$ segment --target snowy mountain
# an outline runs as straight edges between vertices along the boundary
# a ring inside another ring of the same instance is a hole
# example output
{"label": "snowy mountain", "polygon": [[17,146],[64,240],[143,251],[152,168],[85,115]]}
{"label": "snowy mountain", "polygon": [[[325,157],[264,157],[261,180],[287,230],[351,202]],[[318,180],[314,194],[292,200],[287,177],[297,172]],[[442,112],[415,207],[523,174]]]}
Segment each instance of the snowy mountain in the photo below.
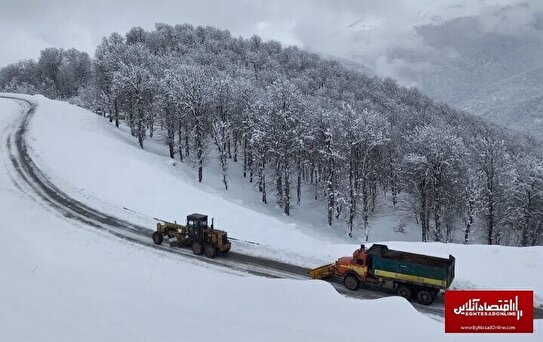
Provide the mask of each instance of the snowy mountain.
{"label": "snowy mountain", "polygon": [[[539,3],[520,1],[442,1],[429,3],[426,9],[420,12],[418,19],[410,23],[412,29],[403,34],[404,39],[390,42],[387,46],[386,57],[368,58],[362,46],[353,49],[362,51],[361,55],[353,55],[352,59],[369,62],[379,75],[389,75],[410,86],[416,86],[431,97],[508,127],[527,132],[542,139],[543,135],[542,85],[543,81],[543,12]],[[365,29],[353,28],[356,34],[364,34]]]}
{"label": "snowy mountain", "polygon": [[472,94],[458,102],[459,106],[470,112],[479,114],[484,117],[515,129],[529,133],[535,136],[543,137],[543,68],[537,68],[511,77],[500,80],[479,89]]}
{"label": "snowy mountain", "polygon": [[[509,127],[530,132],[535,135],[543,136],[543,114],[542,107],[543,85],[543,41],[539,35],[513,36],[502,34],[485,32],[480,21],[475,18],[468,17],[453,20],[440,25],[431,25],[419,27],[417,31],[428,45],[442,52],[447,49],[451,50],[449,57],[441,53],[434,56],[417,56],[413,58],[430,62],[431,66],[426,72],[410,73],[424,92],[437,99],[441,100]],[[397,55],[404,56],[399,50]]]}

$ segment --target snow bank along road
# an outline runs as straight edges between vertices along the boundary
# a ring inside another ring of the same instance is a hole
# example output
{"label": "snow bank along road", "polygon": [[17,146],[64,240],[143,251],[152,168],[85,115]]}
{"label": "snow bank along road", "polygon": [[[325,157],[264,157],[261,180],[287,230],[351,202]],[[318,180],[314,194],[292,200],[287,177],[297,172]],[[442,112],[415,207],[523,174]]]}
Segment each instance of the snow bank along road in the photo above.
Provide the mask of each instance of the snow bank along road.
{"label": "snow bank along road", "polygon": [[[10,167],[14,169],[16,177],[11,177],[14,184],[23,192],[31,191],[33,195],[48,206],[69,219],[77,222],[109,233],[119,238],[148,247],[158,249],[200,262],[231,269],[259,276],[278,278],[303,279],[308,279],[308,269],[303,267],[254,256],[246,255],[231,251],[226,257],[217,259],[209,259],[199,256],[195,256],[190,250],[170,247],[165,245],[157,246],[151,241],[149,228],[136,225],[130,222],[96,210],[72,198],[49,181],[48,177],[39,169],[30,156],[26,140],[27,126],[36,109],[36,105],[22,97],[1,95],[0,97],[11,99],[24,105],[26,109],[12,127],[12,131],[7,134],[6,150],[9,155]],[[362,289],[356,292],[348,291],[337,281],[331,283],[340,293],[353,297],[369,299],[387,296],[386,293]],[[432,306],[423,306],[416,303],[412,303],[417,310],[434,318],[443,316],[443,303],[442,298],[438,298]],[[534,312],[535,318],[543,318],[543,310],[535,307]]]}

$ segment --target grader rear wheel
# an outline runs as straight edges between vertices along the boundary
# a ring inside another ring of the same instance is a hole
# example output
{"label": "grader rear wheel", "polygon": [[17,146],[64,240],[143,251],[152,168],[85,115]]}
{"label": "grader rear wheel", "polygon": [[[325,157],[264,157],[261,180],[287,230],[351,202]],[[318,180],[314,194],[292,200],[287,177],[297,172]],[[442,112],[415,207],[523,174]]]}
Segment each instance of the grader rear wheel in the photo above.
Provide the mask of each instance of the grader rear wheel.
{"label": "grader rear wheel", "polygon": [[205,246],[205,253],[208,258],[215,258],[217,251],[213,245],[208,244],[208,245]]}
{"label": "grader rear wheel", "polygon": [[201,255],[203,252],[203,245],[199,242],[193,242],[192,247],[193,253],[197,255]]}
{"label": "grader rear wheel", "polygon": [[163,241],[163,236],[161,232],[155,231],[152,235],[153,242],[158,245],[162,245],[161,244]]}

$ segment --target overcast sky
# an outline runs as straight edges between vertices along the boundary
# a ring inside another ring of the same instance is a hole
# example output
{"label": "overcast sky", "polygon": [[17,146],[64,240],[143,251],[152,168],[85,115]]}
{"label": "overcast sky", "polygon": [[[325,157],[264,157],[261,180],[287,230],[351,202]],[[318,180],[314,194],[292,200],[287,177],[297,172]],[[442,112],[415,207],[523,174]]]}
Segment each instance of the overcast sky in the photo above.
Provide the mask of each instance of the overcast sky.
{"label": "overcast sky", "polygon": [[[40,50],[47,47],[75,48],[92,53],[103,36],[115,31],[124,33],[133,26],[140,26],[150,30],[157,21],[170,24],[189,23],[195,25],[210,25],[229,30],[235,35],[249,36],[256,33],[266,39],[274,39],[286,44],[295,44],[317,52],[356,60],[368,66],[382,75],[393,75],[393,65],[402,61],[390,60],[388,53],[392,48],[425,49],[425,44],[412,28],[416,25],[431,22],[438,22],[461,16],[471,15],[484,17],[488,30],[504,30],[522,34],[524,27],[532,22],[534,11],[542,9],[541,0],[359,0],[340,1],[308,0],[275,1],[245,0],[155,0],[151,1],[107,0],[0,0],[0,66],[26,58],[37,58]],[[514,10],[505,15],[499,9],[516,6]]]}

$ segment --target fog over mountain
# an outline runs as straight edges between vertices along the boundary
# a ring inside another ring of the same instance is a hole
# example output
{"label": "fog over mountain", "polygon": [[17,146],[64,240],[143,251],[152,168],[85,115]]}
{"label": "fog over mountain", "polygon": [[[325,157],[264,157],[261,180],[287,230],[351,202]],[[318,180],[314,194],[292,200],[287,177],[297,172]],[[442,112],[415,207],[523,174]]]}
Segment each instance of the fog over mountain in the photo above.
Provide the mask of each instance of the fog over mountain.
{"label": "fog over mountain", "polygon": [[[427,45],[441,52],[435,54],[397,49],[394,54],[411,62],[425,63],[429,66],[421,70],[406,68],[400,72],[404,78],[413,80],[424,92],[437,99],[445,101],[468,111],[482,116],[512,128],[525,130],[543,138],[543,35],[542,29],[543,17],[539,12],[531,28],[521,34],[486,30],[483,21],[476,17],[468,17],[455,19],[440,25],[427,25],[418,27],[417,31]],[[503,10],[506,14],[517,9],[511,7]]]}
{"label": "fog over mountain", "polygon": [[[412,32],[405,35],[409,44],[390,46],[383,56],[371,59],[364,53],[353,54],[350,58],[363,61],[379,75],[385,75],[397,79],[405,85],[417,86],[425,93],[432,97],[514,129],[521,130],[543,138],[543,21],[542,2],[514,2],[507,5],[483,7],[479,12],[472,15],[459,2],[455,9],[464,8],[463,16],[444,19],[438,16],[427,18],[421,17],[421,24],[414,24]],[[446,9],[442,13],[448,13]]]}

